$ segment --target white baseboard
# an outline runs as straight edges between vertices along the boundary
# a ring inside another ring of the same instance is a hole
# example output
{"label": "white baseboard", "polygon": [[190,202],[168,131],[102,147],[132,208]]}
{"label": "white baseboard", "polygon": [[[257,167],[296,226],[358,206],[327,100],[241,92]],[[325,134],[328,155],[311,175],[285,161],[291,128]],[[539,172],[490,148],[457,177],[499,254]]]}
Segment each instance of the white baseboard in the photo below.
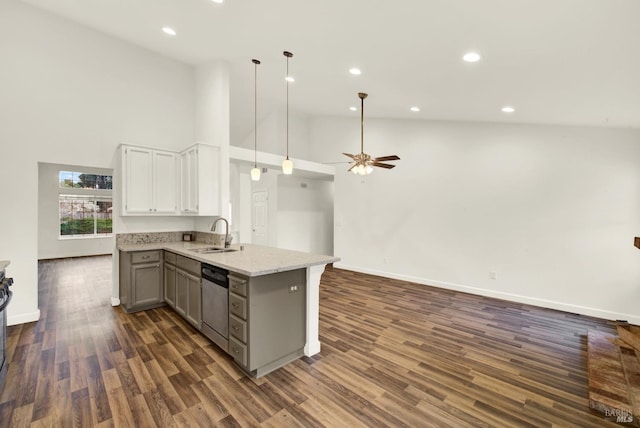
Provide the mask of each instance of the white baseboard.
{"label": "white baseboard", "polygon": [[7,326],[15,325],[38,321],[40,318],[40,311],[39,309],[34,312],[19,314],[15,315],[7,316]]}
{"label": "white baseboard", "polygon": [[594,308],[520,295],[495,291],[466,285],[445,282],[376,270],[345,265],[337,262],[334,267],[341,269],[395,279],[462,292],[536,306],[589,316],[607,320],[624,320],[635,325],[640,325],[640,316],[620,313],[615,312],[602,309]]}
{"label": "white baseboard", "polygon": [[115,307],[120,305],[120,299],[116,297],[111,297],[111,305]]}

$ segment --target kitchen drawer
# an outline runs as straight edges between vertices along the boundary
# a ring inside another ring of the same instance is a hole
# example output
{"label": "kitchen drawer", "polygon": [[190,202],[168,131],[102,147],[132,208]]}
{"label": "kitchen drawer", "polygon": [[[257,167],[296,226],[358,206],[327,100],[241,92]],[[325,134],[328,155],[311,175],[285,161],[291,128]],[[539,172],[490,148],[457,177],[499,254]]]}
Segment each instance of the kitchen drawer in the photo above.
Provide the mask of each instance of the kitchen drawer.
{"label": "kitchen drawer", "polygon": [[246,297],[247,279],[231,275],[229,275],[229,290],[234,293]]}
{"label": "kitchen drawer", "polygon": [[247,341],[247,325],[246,321],[240,319],[230,314],[229,321],[229,330],[230,334],[244,343],[248,342]]}
{"label": "kitchen drawer", "polygon": [[229,293],[229,312],[245,320],[246,320],[247,316],[247,308],[246,299],[232,293]]}
{"label": "kitchen drawer", "polygon": [[177,254],[177,266],[199,277],[201,276],[201,264],[199,261],[182,256]]}
{"label": "kitchen drawer", "polygon": [[152,251],[141,251],[131,252],[131,263],[134,264],[146,263],[155,262],[160,262],[160,250],[154,250]]}
{"label": "kitchen drawer", "polygon": [[247,347],[232,337],[229,337],[229,352],[236,362],[240,364],[241,366],[246,367],[247,365]]}
{"label": "kitchen drawer", "polygon": [[164,251],[164,260],[167,264],[168,263],[175,265],[177,260],[177,255],[174,253],[168,251]]}

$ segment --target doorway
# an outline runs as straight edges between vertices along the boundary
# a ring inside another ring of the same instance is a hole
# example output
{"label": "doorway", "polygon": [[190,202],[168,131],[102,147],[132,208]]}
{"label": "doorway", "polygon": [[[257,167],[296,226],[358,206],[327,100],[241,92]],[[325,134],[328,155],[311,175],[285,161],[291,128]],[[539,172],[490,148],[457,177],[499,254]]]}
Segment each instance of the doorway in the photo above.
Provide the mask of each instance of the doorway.
{"label": "doorway", "polygon": [[268,191],[253,191],[252,196],[252,243],[259,245],[269,245],[268,238]]}

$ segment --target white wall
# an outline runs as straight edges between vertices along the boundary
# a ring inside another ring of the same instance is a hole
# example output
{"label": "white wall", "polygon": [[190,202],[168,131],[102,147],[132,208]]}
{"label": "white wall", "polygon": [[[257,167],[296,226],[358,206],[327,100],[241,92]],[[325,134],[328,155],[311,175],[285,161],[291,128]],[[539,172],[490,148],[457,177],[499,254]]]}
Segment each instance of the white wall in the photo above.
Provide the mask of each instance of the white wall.
{"label": "white wall", "polygon": [[241,162],[230,162],[230,198],[232,206],[232,214],[229,218],[234,239],[232,243],[251,243],[252,234],[251,221],[251,181],[249,172],[251,167]]}
{"label": "white wall", "polygon": [[[615,129],[387,120],[368,119],[365,125],[365,151],[375,156],[397,154],[402,158],[393,170],[377,169],[365,179],[337,169],[335,184],[335,255],[342,258],[342,267],[487,295],[612,319],[626,319],[640,324],[640,251],[633,246],[633,237],[640,235],[640,131]],[[359,123],[353,119],[317,118],[310,126],[312,156],[319,163],[345,160],[340,152],[358,152]],[[497,278],[491,280],[489,272],[496,272]]]}
{"label": "white wall", "polygon": [[[65,193],[64,189],[60,189],[59,182],[59,171],[77,171],[100,175],[113,175],[113,169],[97,168],[86,166],[79,166],[44,163],[38,163],[38,259],[47,259],[107,254],[111,254],[114,244],[114,237],[106,237],[70,239],[60,239],[59,204],[59,195]],[[90,190],[83,190],[82,193],[94,195],[103,194],[111,196],[111,190],[104,190],[97,192]]]}
{"label": "white wall", "polygon": [[[258,128],[257,151],[262,152],[283,155],[283,161],[286,153],[286,111],[277,110],[258,121]],[[309,159],[309,117],[302,114],[294,113],[290,111],[289,120],[289,154],[290,158]],[[252,131],[243,141],[234,141],[232,145],[253,150],[255,145],[255,131]],[[257,162],[260,163],[260,157]]]}
{"label": "white wall", "polygon": [[319,254],[333,255],[333,181],[315,180],[301,177],[280,175],[278,179],[277,210],[277,228],[278,234],[277,247]]}
{"label": "white wall", "polygon": [[[192,68],[88,29],[15,0],[5,0],[0,3],[0,82],[0,156],[3,166],[0,170],[3,203],[13,209],[0,211],[0,235],[2,239],[0,258],[12,261],[7,273],[15,279],[14,298],[8,309],[8,323],[13,324],[35,320],[39,317],[37,292],[38,222],[38,162],[83,165],[114,169],[115,149],[121,142],[179,150],[195,141],[194,124],[194,74]],[[157,230],[156,222],[164,228],[170,227],[161,219],[136,219],[116,217],[113,224],[116,230],[131,230],[141,227]],[[180,228],[179,222],[172,222],[171,229]]]}
{"label": "white wall", "polygon": [[229,187],[230,172],[229,167],[230,124],[229,117],[229,65],[224,62],[213,62],[208,64],[204,64],[196,68],[195,72],[196,82],[195,98],[196,106],[196,119],[195,124],[197,141],[219,147],[220,151],[219,167],[220,187],[219,205],[221,209],[221,215],[227,216],[226,212],[230,202]]}

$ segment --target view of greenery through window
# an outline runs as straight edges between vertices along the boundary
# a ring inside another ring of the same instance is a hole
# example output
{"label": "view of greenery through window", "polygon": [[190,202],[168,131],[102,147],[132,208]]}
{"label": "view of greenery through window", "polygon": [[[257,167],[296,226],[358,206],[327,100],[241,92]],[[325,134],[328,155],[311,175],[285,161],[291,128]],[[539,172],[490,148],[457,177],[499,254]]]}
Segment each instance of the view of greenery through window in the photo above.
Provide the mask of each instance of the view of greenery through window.
{"label": "view of greenery through window", "polygon": [[70,238],[75,237],[91,237],[110,236],[112,232],[112,199],[109,193],[104,195],[99,194],[101,190],[112,190],[112,176],[104,175],[87,174],[79,172],[60,171],[59,178],[60,187],[68,189],[87,189],[98,190],[97,195],[75,194],[59,194],[59,203],[60,237]]}
{"label": "view of greenery through window", "polygon": [[60,171],[59,178],[61,188],[97,189],[110,190],[112,189],[112,176],[108,175],[103,175],[87,174],[80,172]]}

